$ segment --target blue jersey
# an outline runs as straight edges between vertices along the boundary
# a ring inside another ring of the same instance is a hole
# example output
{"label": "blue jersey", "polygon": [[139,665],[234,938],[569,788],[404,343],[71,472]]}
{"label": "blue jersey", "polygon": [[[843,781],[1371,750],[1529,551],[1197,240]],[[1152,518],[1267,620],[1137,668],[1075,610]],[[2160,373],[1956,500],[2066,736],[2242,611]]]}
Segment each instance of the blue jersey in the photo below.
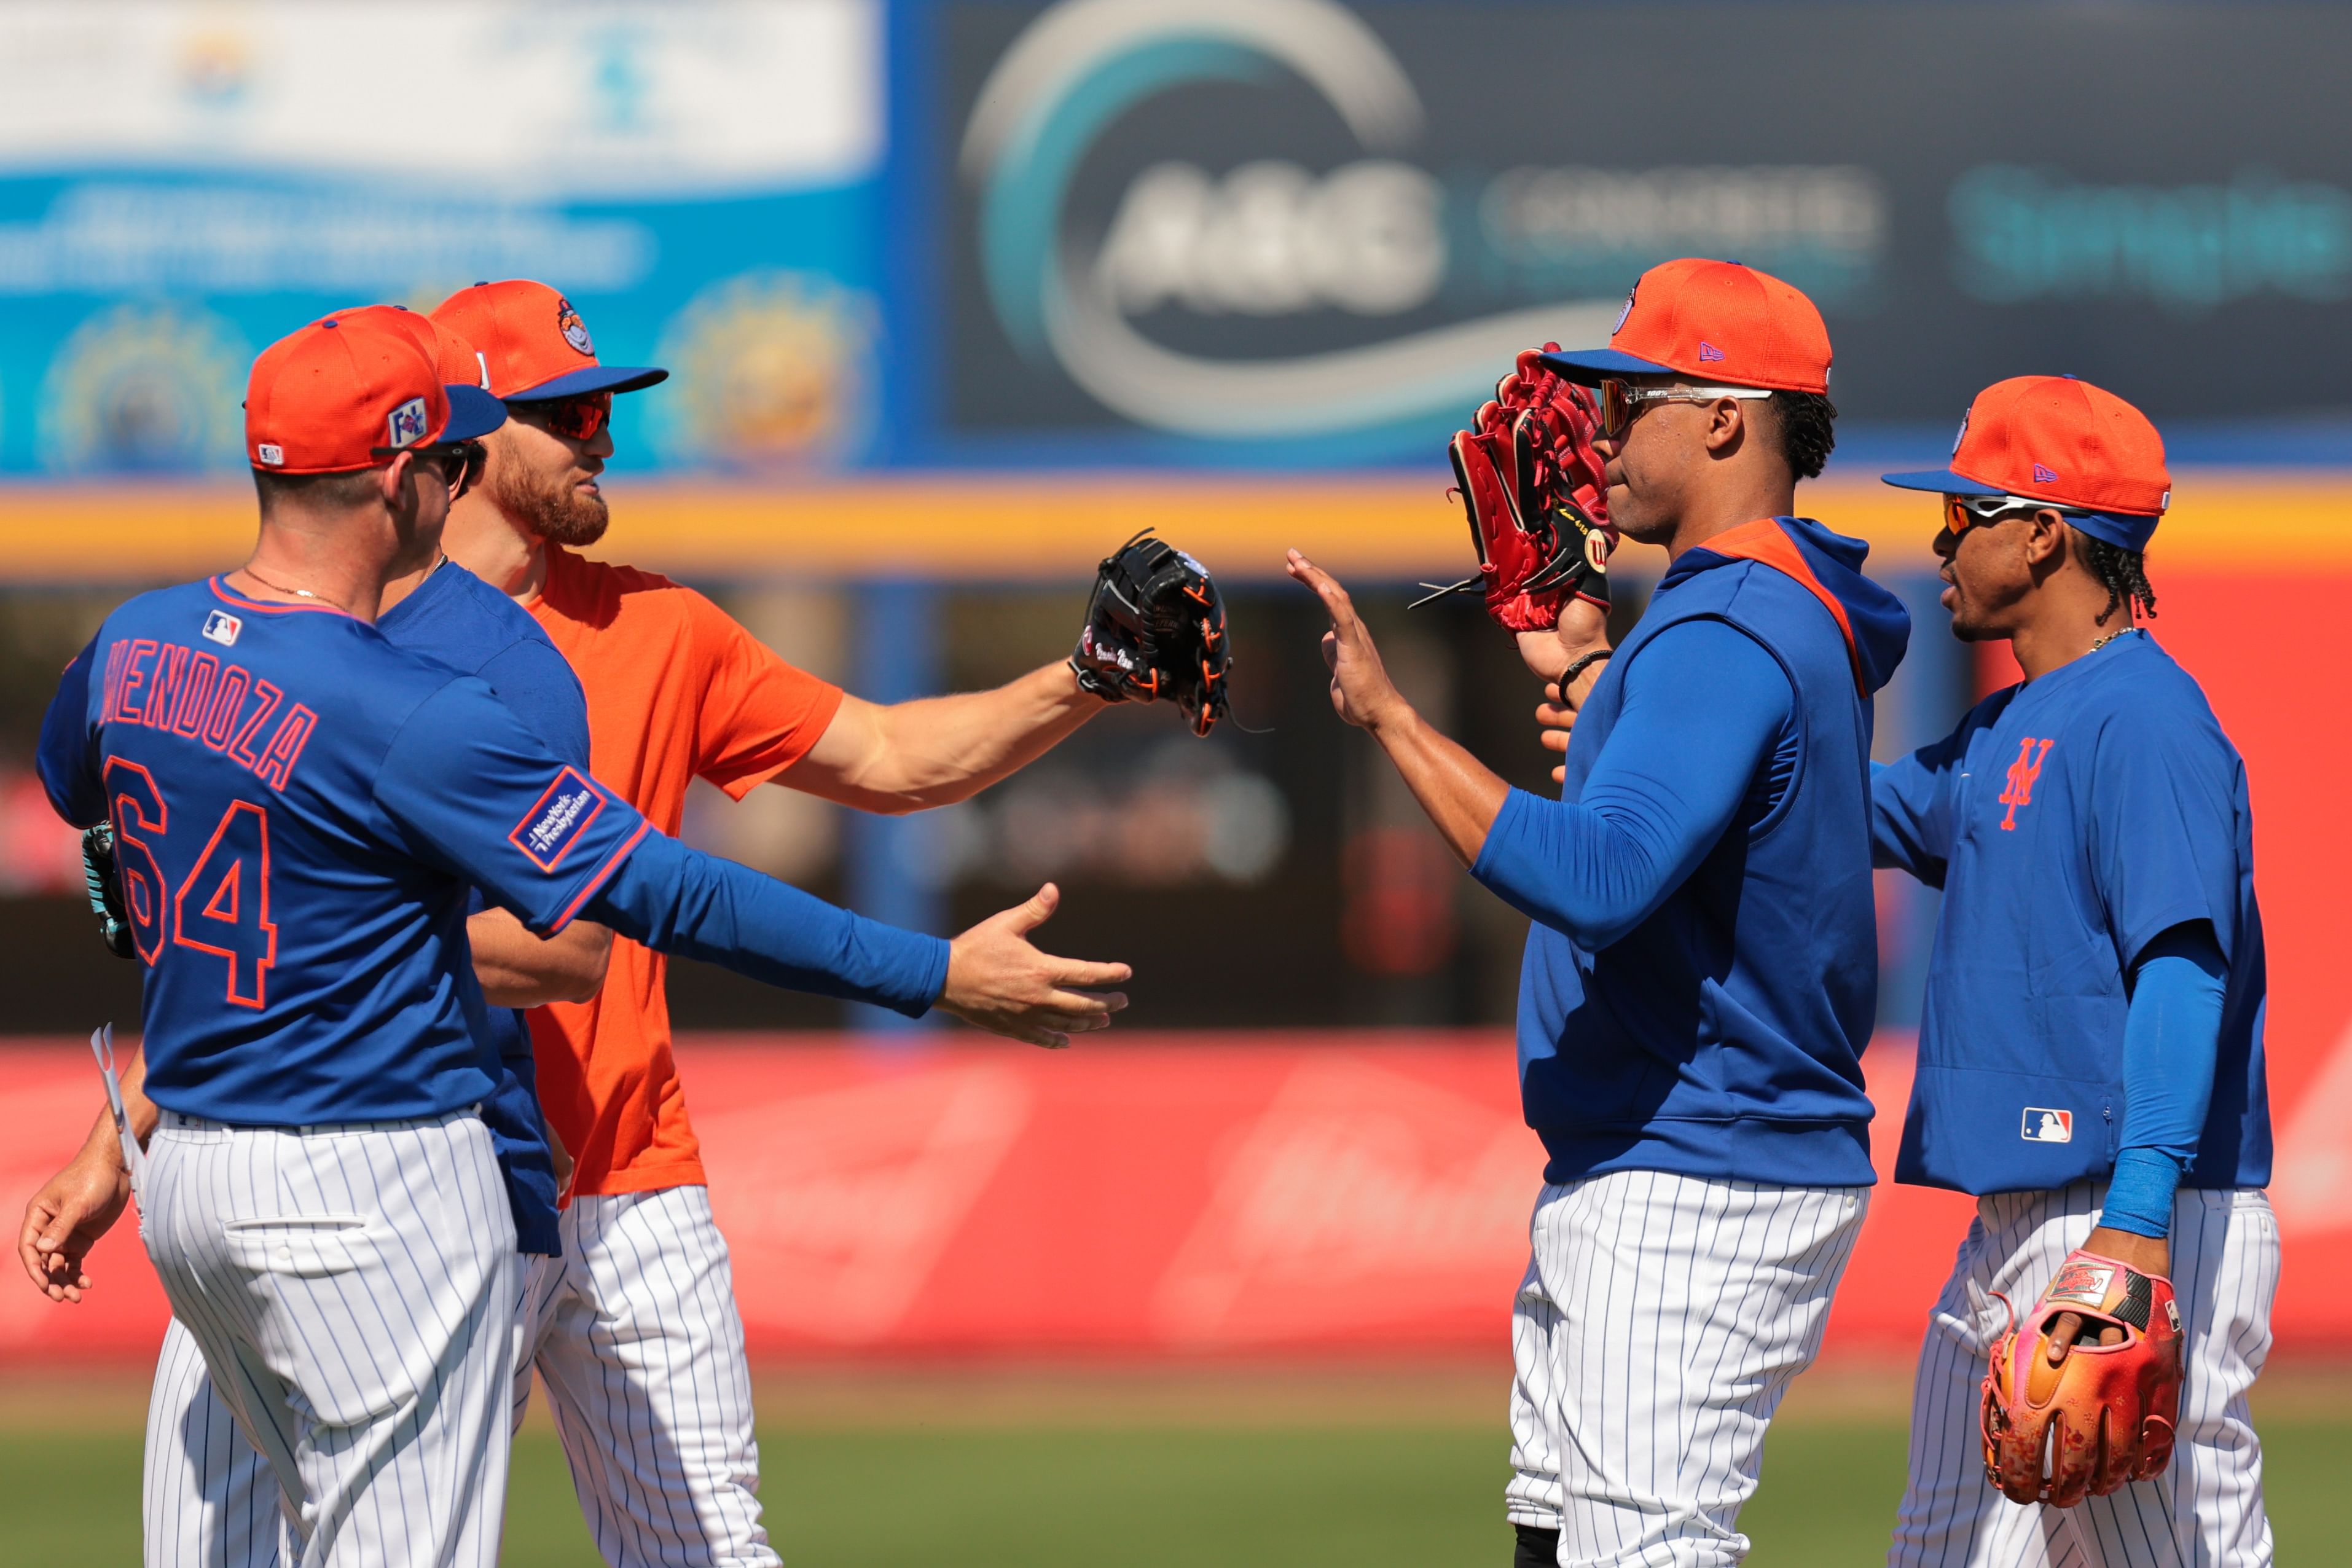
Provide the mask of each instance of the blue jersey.
{"label": "blue jersey", "polygon": [[[393,644],[483,679],[558,759],[586,772],[590,762],[585,695],[576,676],[535,620],[509,597],[453,562],[445,561],[409,595],[377,618],[377,626]],[[488,1014],[493,1045],[502,1064],[499,1083],[482,1109],[508,1188],[521,1252],[559,1255],[558,1188],[538,1094],[530,1037],[521,1012],[492,1007]],[[469,908],[478,912],[485,904],[478,890]]]}
{"label": "blue jersey", "polygon": [[1897,1164],[1897,1180],[1977,1193],[2049,1190],[2112,1172],[2125,1113],[2123,1066],[2128,974],[2152,939],[2183,922],[2210,921],[2227,967],[2216,1080],[2188,1186],[2263,1186],[2272,1152],[2262,1040],[2267,971],[2252,875],[2251,812],[2244,766],[2193,679],[2144,632],[2131,631],[2103,648],[1980,702],[1950,736],[1875,773],[1873,792],[1875,858],[1944,889],[1927,990],[1915,1085]]}
{"label": "blue jersey", "polygon": [[217,578],[144,594],[119,607],[68,670],[44,724],[39,766],[53,805],[76,825],[112,817],[131,922],[147,973],[143,1006],[148,1093],[166,1109],[245,1126],[365,1122],[443,1115],[486,1100],[499,1081],[499,1058],[464,931],[474,887],[543,936],[562,929],[651,830],[631,805],[551,752],[480,680],[394,646],[376,626],[329,608],[251,602]]}
{"label": "blue jersey", "polygon": [[1525,1115],[1549,1152],[1546,1178],[1556,1183],[1623,1168],[1790,1185],[1869,1185],[1868,1129],[1873,1112],[1859,1064],[1875,1017],[1876,936],[1866,814],[1873,697],[1903,658],[1910,624],[1898,600],[1861,574],[1867,547],[1804,519],[1775,519],[1741,526],[1679,556],[1580,711],[1566,760],[1564,800],[1578,801],[1626,709],[1626,682],[1652,642],[1687,621],[1717,621],[1749,638],[1777,663],[1790,692],[1788,721],[1754,761],[1755,785],[1699,862],[1628,931],[1589,947],[1540,921],[1530,929],[1522,973],[1517,1036]]}

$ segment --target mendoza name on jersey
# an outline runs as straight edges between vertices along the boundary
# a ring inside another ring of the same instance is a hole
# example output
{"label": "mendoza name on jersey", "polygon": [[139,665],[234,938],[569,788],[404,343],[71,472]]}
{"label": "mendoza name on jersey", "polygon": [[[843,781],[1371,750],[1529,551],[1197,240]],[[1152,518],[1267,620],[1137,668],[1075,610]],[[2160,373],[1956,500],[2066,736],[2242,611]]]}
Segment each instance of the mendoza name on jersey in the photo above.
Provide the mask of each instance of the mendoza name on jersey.
{"label": "mendoza name on jersey", "polygon": [[[278,717],[285,694],[268,680],[257,679],[242,667],[179,643],[122,637],[109,645],[104,664],[101,721],[139,725],[195,740],[229,757],[281,793],[318,722],[315,711],[298,701]],[[274,717],[278,724],[268,742],[256,750],[255,741]]]}

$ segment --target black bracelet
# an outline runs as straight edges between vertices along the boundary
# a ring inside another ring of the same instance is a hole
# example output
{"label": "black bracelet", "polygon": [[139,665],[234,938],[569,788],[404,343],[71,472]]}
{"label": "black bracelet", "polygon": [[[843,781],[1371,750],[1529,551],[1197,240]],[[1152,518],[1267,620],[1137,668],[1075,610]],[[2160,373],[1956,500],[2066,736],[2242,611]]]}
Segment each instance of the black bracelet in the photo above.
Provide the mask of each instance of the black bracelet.
{"label": "black bracelet", "polygon": [[1602,647],[1585,654],[1572,662],[1559,679],[1557,683],[1564,699],[1570,685],[1592,664],[1610,658],[1614,649],[1608,647]]}

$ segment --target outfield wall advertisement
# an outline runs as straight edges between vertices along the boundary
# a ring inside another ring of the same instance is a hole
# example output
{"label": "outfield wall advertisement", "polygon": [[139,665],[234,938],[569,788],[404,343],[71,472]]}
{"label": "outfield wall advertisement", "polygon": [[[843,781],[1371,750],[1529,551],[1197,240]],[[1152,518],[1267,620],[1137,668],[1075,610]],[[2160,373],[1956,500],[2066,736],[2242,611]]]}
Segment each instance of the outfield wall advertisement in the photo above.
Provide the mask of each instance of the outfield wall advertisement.
{"label": "outfield wall advertisement", "polygon": [[0,8],[0,474],[73,479],[242,469],[239,403],[253,354],[295,326],[341,307],[384,300],[423,310],[474,280],[527,275],[551,280],[579,307],[606,363],[666,363],[678,374],[660,397],[624,399],[615,419],[623,466],[734,469],[772,478],[862,461],[871,436],[880,320],[876,177],[884,146],[885,17],[872,0],[705,0],[664,8],[506,0],[422,0],[396,10],[275,0],[197,7],[156,0],[94,7],[37,0]]}
{"label": "outfield wall advertisement", "polygon": [[[1331,0],[1069,0],[1041,6],[947,3],[898,93],[929,106],[917,191],[947,225],[931,284],[951,370],[941,418],[958,437],[1208,462],[1408,457],[1454,425],[1519,346],[1604,340],[1642,269],[1680,254],[1735,258],[1790,279],[1821,304],[1839,351],[1832,394],[1853,421],[1950,426],[1978,387],[2021,372],[2076,373],[2135,397],[2161,422],[2347,414],[2342,366],[2352,335],[2352,106],[2336,81],[2352,14],[2299,5],[2078,7],[2049,5],[1338,4]],[[2198,368],[2231,367],[2226,408]]]}

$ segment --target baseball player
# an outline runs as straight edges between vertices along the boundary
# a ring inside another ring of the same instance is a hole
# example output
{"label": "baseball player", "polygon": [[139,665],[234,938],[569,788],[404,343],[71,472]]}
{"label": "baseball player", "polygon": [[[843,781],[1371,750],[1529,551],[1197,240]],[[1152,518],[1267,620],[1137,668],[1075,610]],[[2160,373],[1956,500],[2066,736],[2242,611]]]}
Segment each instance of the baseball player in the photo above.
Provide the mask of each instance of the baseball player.
{"label": "baseball player", "polygon": [[1324,600],[1334,707],[1372,734],[1474,877],[1532,918],[1518,1004],[1524,1111],[1549,1155],[1514,1322],[1513,1465],[1507,1502],[1521,1563],[1727,1565],[1747,1554],[1737,1515],[1756,1487],[1765,1430],[1789,1383],[1814,1356],[1874,1182],[1860,1057],[1874,1024],[1876,942],[1866,812],[1873,692],[1891,675],[1909,635],[1901,604],[1860,574],[1867,547],[1793,515],[1796,481],[1817,475],[1832,443],[1829,336],[1812,303],[1787,283],[1739,265],[1685,258],[1644,273],[1607,349],[1540,355],[1559,376],[1598,388],[1608,519],[1627,536],[1666,548],[1671,563],[1635,632],[1608,658],[1579,715],[1558,802],[1516,791],[1420,718],[1397,692],[1341,586],[1293,551],[1289,570]]}
{"label": "baseball player", "polygon": [[[678,829],[690,781],[703,777],[739,799],[770,780],[861,809],[898,813],[963,800],[1036,758],[1115,700],[1170,696],[1202,733],[1223,710],[1227,654],[1214,586],[1189,558],[1144,540],[1106,563],[1077,653],[999,689],[882,707],[864,701],[784,662],[701,595],[649,573],[583,558],[610,521],[598,478],[612,451],[611,399],[664,379],[662,369],[602,365],[585,321],[557,291],[533,280],[504,280],[461,289],[433,315],[479,350],[486,387],[505,401],[511,421],[489,437],[486,481],[453,510],[446,542],[453,556],[523,603],[577,671],[588,693],[593,770],[667,833]],[[758,1462],[743,1329],[670,1041],[662,955],[625,939],[614,942],[605,985],[593,999],[542,1007],[531,1015],[548,1121],[576,1162],[559,1257],[536,1265],[516,1403],[519,1420],[534,1363],[544,1383],[593,1539],[610,1563],[774,1564],[757,1496]],[[1176,621],[1190,641],[1155,649],[1142,610],[1161,602],[1192,606]]]}
{"label": "baseball player", "polygon": [[1052,961],[1025,942],[1031,911],[1012,910],[948,943],[866,921],[659,835],[612,791],[556,757],[479,680],[397,649],[373,626],[384,584],[431,561],[468,447],[505,417],[494,399],[445,387],[415,333],[381,310],[330,317],[272,346],[255,364],[246,408],[263,521],[254,558],[229,575],[141,595],[115,611],[68,670],[43,728],[39,769],[59,813],[81,826],[112,819],[131,930],[145,964],[146,1092],[163,1109],[140,1194],[149,1255],[243,1436],[269,1459],[304,1563],[493,1562],[503,1505],[518,1272],[512,1213],[478,1107],[499,1081],[487,1011],[462,939],[467,898],[478,887],[546,938],[578,916],[780,983],[916,1011],[937,1005],[1005,1033],[1100,1026],[1121,999],[1064,989],[1124,978],[1123,967]]}
{"label": "baseball player", "polygon": [[[177,1563],[268,1568],[280,1559],[278,1489],[261,1456],[237,1434],[230,1409],[215,1393],[194,1337],[175,1319],[168,1325],[151,1394],[142,1491],[145,1555],[151,1568]],[[513,1212],[519,1251],[529,1258],[559,1250],[557,1201],[562,1172],[548,1142],[537,1099],[530,1036],[518,1008],[593,994],[603,975],[611,933],[582,920],[545,942],[531,936],[507,912],[485,908],[478,893],[467,922],[468,942],[501,1067],[500,1084],[481,1108]],[[535,622],[508,598],[441,554],[385,584],[376,626],[393,644],[482,679],[560,759],[584,771],[589,767],[586,708],[579,682]],[[83,1260],[130,1200],[130,1175],[110,1111],[101,1109],[86,1146],[28,1202],[19,1252],[36,1283],[55,1300],[78,1301],[89,1284]],[[446,382],[469,386],[478,373],[473,350],[417,314],[403,320],[425,337]],[[138,1139],[152,1137],[159,1110],[143,1093],[144,1061],[134,1055],[123,1074],[123,1098]],[[478,461],[468,463],[450,491],[454,500],[480,477]]]}
{"label": "baseball player", "polygon": [[[2008,640],[2024,679],[1980,701],[1949,736],[1873,773],[1875,858],[1943,889],[1897,1180],[1976,1194],[1979,1206],[1930,1320],[1916,1373],[1907,1486],[1889,1560],[1900,1568],[2267,1565],[2273,1555],[2246,1394],[2263,1367],[2281,1253],[2264,1187],[2272,1161],[2263,1042],[2265,966],[2245,768],[2196,682],[2135,620],[2156,607],[2142,558],[2169,497],[2162,442],[2149,421],[2124,400],[2073,377],[2029,376],[1997,383],[1974,399],[1948,469],[1885,475],[1889,484],[1942,493],[1942,598],[1963,641]],[[2045,1481],[2041,1422],[2096,1432],[2095,1377],[2125,1390],[2109,1412],[2106,1474],[2084,1468],[2096,1455],[2054,1439]],[[1980,1396],[1989,1354],[2013,1323],[2019,1336],[2001,1369],[2026,1374]],[[2005,1465],[2022,1505],[1987,1483],[1988,1458]],[[2177,1399],[2177,1436],[2153,1428]]]}

